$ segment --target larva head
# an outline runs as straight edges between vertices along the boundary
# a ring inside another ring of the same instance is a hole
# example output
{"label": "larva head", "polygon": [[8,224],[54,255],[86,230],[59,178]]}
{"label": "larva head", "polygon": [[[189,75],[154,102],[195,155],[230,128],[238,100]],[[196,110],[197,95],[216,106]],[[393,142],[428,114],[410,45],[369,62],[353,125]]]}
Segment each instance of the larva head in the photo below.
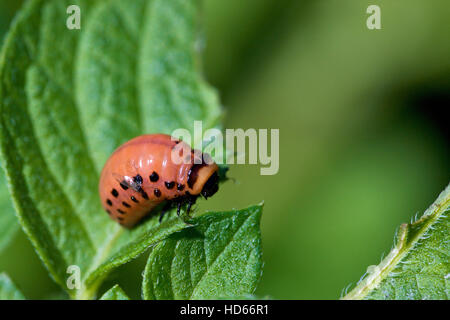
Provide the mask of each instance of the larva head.
{"label": "larva head", "polygon": [[219,177],[217,171],[212,174],[203,187],[201,193],[205,199],[212,196],[213,195],[218,191],[218,187]]}
{"label": "larva head", "polygon": [[214,163],[208,164],[205,163],[201,164],[194,164],[190,170],[188,174],[188,181],[187,181],[189,188],[193,190],[193,195],[200,194],[206,198],[210,197],[215,194],[218,190],[218,184],[219,180],[218,173],[218,166]]}

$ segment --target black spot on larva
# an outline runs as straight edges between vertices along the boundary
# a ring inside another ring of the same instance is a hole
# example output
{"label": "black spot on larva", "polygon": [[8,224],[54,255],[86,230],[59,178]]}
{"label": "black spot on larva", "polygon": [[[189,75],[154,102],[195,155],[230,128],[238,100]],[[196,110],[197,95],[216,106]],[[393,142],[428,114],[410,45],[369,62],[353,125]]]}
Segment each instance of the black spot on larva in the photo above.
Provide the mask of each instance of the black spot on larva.
{"label": "black spot on larva", "polygon": [[158,181],[159,177],[159,175],[154,171],[149,177],[149,178],[151,182],[155,182]]}
{"label": "black spot on larva", "polygon": [[165,182],[165,185],[167,189],[171,189],[175,186],[175,182],[173,181],[169,181],[171,182]]}
{"label": "black spot on larva", "polygon": [[109,199],[107,199],[106,203],[110,206],[112,206],[112,201]]}
{"label": "black spot on larva", "polygon": [[121,217],[118,217],[116,218],[120,221],[121,221],[125,220]]}
{"label": "black spot on larva", "polygon": [[149,199],[148,194],[144,191],[142,189],[141,193],[142,197],[147,200]]}
{"label": "black spot on larva", "polygon": [[137,176],[133,177],[133,181],[138,184],[139,184],[139,185],[143,183],[143,179],[141,175],[137,174],[139,175],[135,175]]}
{"label": "black spot on larva", "polygon": [[106,211],[108,214],[109,216],[111,213],[111,211],[110,210],[106,210]]}
{"label": "black spot on larva", "polygon": [[127,190],[128,188],[128,187],[125,181],[122,181],[120,184],[120,185],[123,190]]}
{"label": "black spot on larva", "polygon": [[112,189],[111,193],[114,197],[118,197],[119,194],[117,190],[116,189]]}
{"label": "black spot on larva", "polygon": [[131,200],[136,203],[140,203],[139,202],[134,196],[131,196]]}
{"label": "black spot on larva", "polygon": [[119,209],[116,210],[121,214],[125,214],[125,212],[123,210]]}
{"label": "black spot on larva", "polygon": [[178,183],[177,186],[177,190],[182,191],[184,189],[185,185]]}
{"label": "black spot on larva", "polygon": [[131,207],[128,203],[124,201],[124,202],[121,203],[126,207],[129,208]]}
{"label": "black spot on larva", "polygon": [[154,190],[154,194],[156,197],[160,197],[162,193],[161,192],[158,188],[155,188]]}

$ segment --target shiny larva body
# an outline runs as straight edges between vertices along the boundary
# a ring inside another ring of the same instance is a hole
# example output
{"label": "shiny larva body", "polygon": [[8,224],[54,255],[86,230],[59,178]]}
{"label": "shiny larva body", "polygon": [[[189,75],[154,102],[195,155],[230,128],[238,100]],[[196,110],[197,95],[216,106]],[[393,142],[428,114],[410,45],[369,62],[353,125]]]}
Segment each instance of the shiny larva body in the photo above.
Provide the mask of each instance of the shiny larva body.
{"label": "shiny larva body", "polygon": [[[206,198],[212,196],[218,189],[218,166],[212,162],[205,163],[206,155],[202,155],[202,163],[194,163],[196,154],[188,145],[181,141],[172,139],[170,135],[158,134],[138,136],[117,148],[107,161],[100,176],[99,191],[102,205],[111,218],[129,229],[135,225],[151,212],[157,206],[163,202],[170,206],[178,205],[178,214],[182,204],[188,203],[188,211],[198,196],[202,195]],[[179,165],[172,161],[172,152],[184,147],[190,154],[182,157],[189,157],[190,161],[185,161]]]}

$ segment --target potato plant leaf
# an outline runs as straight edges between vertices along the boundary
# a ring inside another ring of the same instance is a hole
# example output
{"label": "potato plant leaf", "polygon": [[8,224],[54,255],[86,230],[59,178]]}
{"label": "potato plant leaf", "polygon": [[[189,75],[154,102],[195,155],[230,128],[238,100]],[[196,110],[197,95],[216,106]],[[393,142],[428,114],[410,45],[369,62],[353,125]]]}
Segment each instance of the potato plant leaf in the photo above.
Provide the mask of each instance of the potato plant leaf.
{"label": "potato plant leaf", "polygon": [[24,300],[25,298],[23,295],[17,288],[8,276],[4,273],[0,273],[0,300]]}
{"label": "potato plant leaf", "polygon": [[366,275],[351,292],[346,295],[344,299],[410,300],[435,299],[449,299],[450,295],[450,209],[450,184],[440,195],[436,201],[427,209],[422,217],[413,223],[400,225],[395,246],[382,262],[376,266],[370,266]]}
{"label": "potato plant leaf", "polygon": [[209,299],[224,296],[243,296],[253,293],[260,278],[262,265],[260,230],[259,226],[262,210],[261,204],[241,210],[234,210],[226,212],[210,212],[195,218],[188,222],[194,226],[173,234],[165,240],[156,245],[150,255],[144,272],[143,287],[143,299]]}
{"label": "potato plant leaf", "polygon": [[3,170],[0,169],[0,253],[8,244],[12,239],[18,230],[19,229],[19,225],[15,216],[6,182],[4,178]]}
{"label": "potato plant leaf", "polygon": [[[200,1],[167,0],[29,0],[17,15],[5,40],[0,56],[0,154],[20,223],[54,280],[74,298],[94,298],[98,286],[111,269],[133,259],[152,244],[185,227],[184,223],[172,217],[159,226],[156,216],[132,231],[125,230],[108,218],[101,208],[97,190],[100,171],[111,152],[122,143],[139,134],[160,132],[169,133],[177,127],[191,129],[194,119],[203,121],[205,130],[218,124],[221,113],[216,94],[203,80],[198,70],[199,65],[197,35]],[[80,266],[82,278],[82,290],[69,290],[66,285],[67,269],[71,265]],[[69,17],[66,9],[71,5],[78,5],[81,11],[81,29],[68,30],[66,22]]]}
{"label": "potato plant leaf", "polygon": [[114,286],[106,292],[104,294],[100,299],[101,300],[130,300],[126,293],[121,289],[119,285],[116,285]]}

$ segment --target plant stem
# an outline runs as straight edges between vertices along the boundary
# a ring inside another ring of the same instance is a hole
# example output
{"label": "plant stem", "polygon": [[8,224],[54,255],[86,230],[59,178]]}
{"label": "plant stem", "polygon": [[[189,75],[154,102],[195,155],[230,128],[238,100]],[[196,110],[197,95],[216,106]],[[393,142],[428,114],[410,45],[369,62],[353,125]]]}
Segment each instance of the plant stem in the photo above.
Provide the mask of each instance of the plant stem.
{"label": "plant stem", "polygon": [[[428,208],[420,219],[410,224],[401,224],[396,244],[386,258],[382,260],[378,266],[370,266],[368,269],[368,276],[357,284],[355,288],[342,298],[344,300],[360,300],[365,298],[371,291],[377,287],[380,283],[397,265],[410,251],[416,243],[450,206],[450,185],[448,185],[446,189],[442,192],[434,203]],[[417,225],[421,225],[419,230],[411,235],[410,228]]]}

